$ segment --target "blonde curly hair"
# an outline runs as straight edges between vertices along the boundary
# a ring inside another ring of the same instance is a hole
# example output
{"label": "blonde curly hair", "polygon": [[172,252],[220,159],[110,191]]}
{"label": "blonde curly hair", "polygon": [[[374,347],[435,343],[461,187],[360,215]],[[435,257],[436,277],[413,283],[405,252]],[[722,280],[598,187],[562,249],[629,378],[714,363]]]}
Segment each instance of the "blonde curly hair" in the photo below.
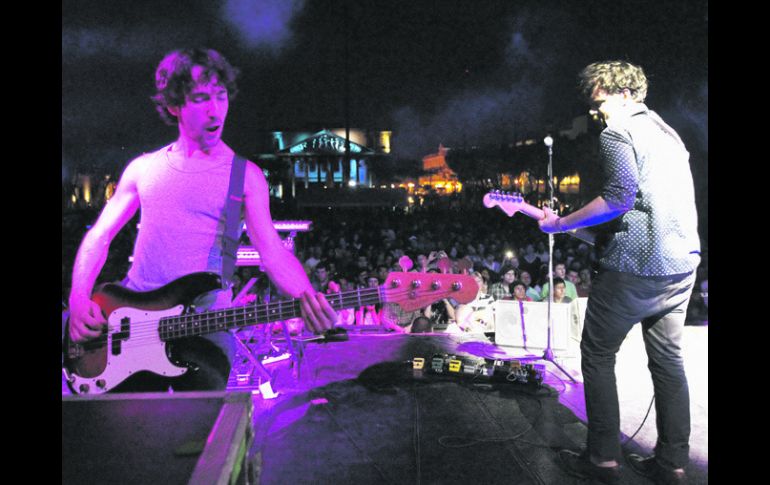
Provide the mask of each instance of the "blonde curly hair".
{"label": "blonde curly hair", "polygon": [[590,100],[595,89],[600,88],[611,94],[616,94],[626,89],[630,91],[634,100],[638,102],[643,102],[647,95],[648,81],[643,69],[639,66],[623,61],[604,61],[593,63],[585,67],[579,74],[579,85],[582,95]]}

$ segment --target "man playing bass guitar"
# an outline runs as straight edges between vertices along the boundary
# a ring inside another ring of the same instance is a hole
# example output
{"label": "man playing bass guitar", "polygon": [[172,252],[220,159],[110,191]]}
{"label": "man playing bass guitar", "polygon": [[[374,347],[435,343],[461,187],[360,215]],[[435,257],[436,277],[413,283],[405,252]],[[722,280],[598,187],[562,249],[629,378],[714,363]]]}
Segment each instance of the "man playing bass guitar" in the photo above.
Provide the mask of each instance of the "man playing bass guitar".
{"label": "man playing bass guitar", "polygon": [[[68,338],[75,343],[87,342],[104,335],[106,320],[101,307],[91,299],[94,286],[108,255],[110,243],[123,226],[141,209],[140,227],[134,247],[134,260],[122,286],[138,292],[153,291],[183,276],[203,271],[221,274],[222,284],[218,289],[207,291],[194,302],[197,308],[222,308],[230,305],[232,292],[228,284],[231,274],[223,274],[223,260],[234,257],[232,237],[228,243],[225,233],[227,199],[234,197],[228,187],[236,154],[222,139],[230,101],[235,96],[237,72],[219,52],[209,49],[185,49],[169,53],[157,67],[155,78],[156,93],[153,99],[162,120],[178,127],[179,135],[176,141],[154,152],[141,155],[127,165],[114,194],[82,241],[75,260],[69,304]],[[333,327],[337,315],[322,293],[315,292],[299,261],[285,248],[272,224],[267,183],[261,169],[246,160],[242,178],[242,201],[249,238],[261,256],[266,273],[282,292],[301,300],[301,312],[308,330],[319,334]],[[163,391],[170,386],[179,390],[224,390],[235,353],[234,337],[225,330],[177,340],[170,350],[176,360],[191,364],[188,372],[173,379],[150,373],[124,382],[114,391]]]}

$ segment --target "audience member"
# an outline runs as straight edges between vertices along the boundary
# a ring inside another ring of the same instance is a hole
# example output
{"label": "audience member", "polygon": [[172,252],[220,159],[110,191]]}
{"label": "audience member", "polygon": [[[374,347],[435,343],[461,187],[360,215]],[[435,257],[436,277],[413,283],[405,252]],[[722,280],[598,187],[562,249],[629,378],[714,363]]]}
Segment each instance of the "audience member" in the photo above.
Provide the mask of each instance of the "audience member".
{"label": "audience member", "polygon": [[579,271],[576,269],[570,268],[567,272],[566,277],[566,281],[573,283],[577,289],[577,287],[581,280],[580,281]]}
{"label": "audience member", "polygon": [[576,287],[578,297],[588,297],[590,293],[591,289],[592,278],[592,274],[591,270],[587,268],[584,268],[579,271],[580,283]]}
{"label": "audience member", "polygon": [[447,332],[467,332],[482,333],[494,331],[494,315],[492,309],[492,304],[495,300],[492,296],[487,294],[482,291],[483,276],[480,272],[474,272],[472,276],[479,286],[479,290],[474,300],[466,304],[462,304],[458,305],[455,311],[456,318],[455,323],[448,326]]}
{"label": "audience member", "polygon": [[[513,295],[512,299],[518,301],[533,301],[531,297],[527,296],[526,292],[527,288],[525,284],[521,281],[518,280],[513,282],[511,286],[513,289]],[[556,283],[553,284],[556,286]]]}
{"label": "audience member", "polygon": [[538,256],[535,252],[534,246],[532,243],[528,243],[524,248],[524,250],[520,255],[520,268],[522,272],[526,271],[530,274],[534,273],[536,274],[542,262]]}
{"label": "audience member", "polygon": [[[554,277],[553,280],[554,285],[553,302],[556,303],[569,303],[574,300],[566,295],[566,291],[565,280],[559,277]],[[547,294],[543,301],[548,301],[549,299]]]}
{"label": "audience member", "polygon": [[306,273],[311,274],[317,264],[321,261],[322,255],[322,248],[319,246],[311,246],[309,249],[309,256],[304,262],[303,266],[305,269]]}
{"label": "audience member", "polygon": [[433,324],[430,319],[424,316],[417,316],[412,322],[408,333],[428,333],[432,332],[433,328]]}
{"label": "audience member", "polygon": [[[354,319],[355,317],[355,324],[359,326],[368,325],[381,325],[380,310],[376,305],[365,305],[356,309]],[[377,288],[379,285],[379,281],[375,273],[369,273],[366,277],[366,284],[363,288]]]}
{"label": "audience member", "polygon": [[525,293],[530,299],[530,301],[540,301],[540,293],[536,289],[531,287],[532,281],[531,274],[527,271],[522,271],[520,275],[520,281],[524,284],[526,289]]}
{"label": "audience member", "polygon": [[482,263],[484,267],[491,271],[496,273],[500,272],[501,268],[501,262],[495,258],[495,254],[490,251],[490,252],[486,254]]}
{"label": "audience member", "polygon": [[516,279],[516,270],[510,266],[504,266],[500,272],[501,280],[491,285],[489,291],[492,297],[496,300],[504,299],[512,295],[510,286]]}
{"label": "audience member", "polygon": [[[557,278],[561,279],[564,283],[566,288],[565,295],[570,298],[570,301],[576,299],[578,296],[576,287],[571,281],[565,280],[566,274],[566,268],[564,263],[560,262],[554,262],[553,271],[554,280]],[[547,300],[548,296],[549,288],[548,278],[541,289],[541,300]]]}
{"label": "audience member", "polygon": [[446,329],[450,321],[455,320],[455,308],[449,300],[445,298],[428,306],[424,309],[423,314],[425,317],[429,318],[432,324],[432,328],[441,329]]}
{"label": "audience member", "polygon": [[328,262],[324,261],[319,261],[314,267],[311,279],[311,283],[314,289],[321,292],[326,293],[330,282],[330,277],[331,273]]}

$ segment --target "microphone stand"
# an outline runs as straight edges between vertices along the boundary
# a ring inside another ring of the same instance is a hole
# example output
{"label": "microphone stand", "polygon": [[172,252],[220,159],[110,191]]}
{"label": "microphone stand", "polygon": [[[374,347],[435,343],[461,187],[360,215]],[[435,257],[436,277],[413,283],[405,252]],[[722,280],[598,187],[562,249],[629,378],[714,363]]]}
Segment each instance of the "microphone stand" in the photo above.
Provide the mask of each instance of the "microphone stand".
{"label": "microphone stand", "polygon": [[[554,238],[553,232],[548,234],[549,250],[549,261],[548,265],[549,273],[549,296],[547,310],[548,321],[547,330],[547,344],[542,359],[552,363],[574,383],[577,382],[563,367],[554,360],[554,356],[552,348],[552,342],[553,320],[552,311],[554,287],[553,278],[553,260]],[[553,138],[549,135],[544,139],[544,143],[548,149],[548,165],[547,170],[549,193],[549,205],[554,211],[555,203],[553,181],[552,152]]]}

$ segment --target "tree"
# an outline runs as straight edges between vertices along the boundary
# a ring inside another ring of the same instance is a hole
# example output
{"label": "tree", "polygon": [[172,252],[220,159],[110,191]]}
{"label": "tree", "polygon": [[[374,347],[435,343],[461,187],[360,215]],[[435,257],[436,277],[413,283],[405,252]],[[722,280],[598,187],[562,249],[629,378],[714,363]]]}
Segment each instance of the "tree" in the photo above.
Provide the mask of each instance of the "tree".
{"label": "tree", "polygon": [[473,147],[469,149],[449,149],[445,157],[447,164],[458,176],[463,185],[482,187],[490,189],[499,188],[502,184],[502,175],[511,171],[512,159],[510,149],[504,145]]}
{"label": "tree", "polygon": [[378,179],[383,183],[391,183],[403,178],[418,179],[423,173],[421,161],[415,159],[405,158],[396,158],[389,156],[375,156],[373,162],[374,172],[378,175]]}

